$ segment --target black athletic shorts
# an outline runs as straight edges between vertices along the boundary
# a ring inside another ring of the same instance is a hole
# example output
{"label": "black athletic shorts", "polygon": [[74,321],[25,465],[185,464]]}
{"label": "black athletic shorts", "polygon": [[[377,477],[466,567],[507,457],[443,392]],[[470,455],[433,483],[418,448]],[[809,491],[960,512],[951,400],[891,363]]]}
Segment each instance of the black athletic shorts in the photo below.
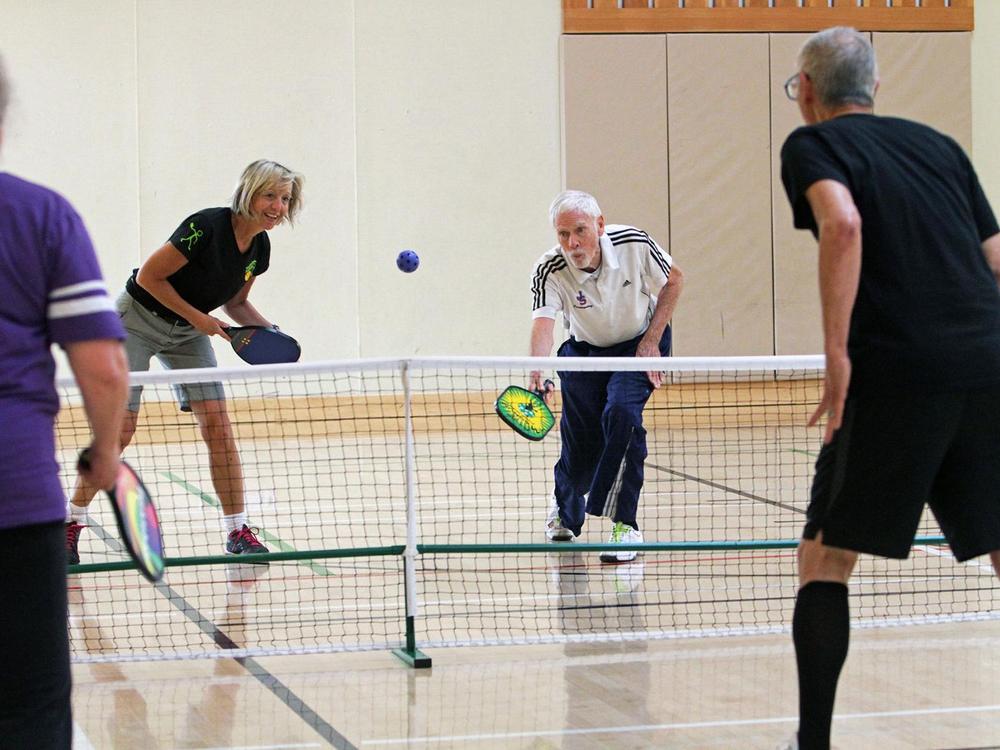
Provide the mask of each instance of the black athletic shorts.
{"label": "black athletic shorts", "polygon": [[20,750],[68,750],[72,746],[71,677],[67,617],[66,531],[63,521],[52,523],[0,530],[0,590],[3,594],[3,606],[0,610],[0,749],[13,748]]}
{"label": "black athletic shorts", "polygon": [[843,423],[829,445],[824,445],[818,458],[803,538],[814,539],[820,530],[826,545],[898,559],[907,558],[925,504],[929,504],[956,558],[960,561],[1000,549],[1000,387],[951,393],[923,394],[904,393],[847,399]]}

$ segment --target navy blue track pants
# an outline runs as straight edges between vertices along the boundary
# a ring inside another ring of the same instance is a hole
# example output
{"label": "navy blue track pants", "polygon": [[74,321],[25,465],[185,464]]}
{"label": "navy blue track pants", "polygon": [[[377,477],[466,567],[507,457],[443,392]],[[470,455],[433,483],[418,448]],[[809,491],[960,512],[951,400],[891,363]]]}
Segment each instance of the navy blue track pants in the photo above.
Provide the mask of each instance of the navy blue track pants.
{"label": "navy blue track pants", "polygon": [[[642,412],[653,390],[645,371],[619,372],[583,372],[559,371],[562,400],[561,432],[562,450],[554,471],[555,495],[561,523],[579,537],[586,514],[605,516],[638,529],[636,518],[639,494],[643,483],[643,463],[647,454],[646,433],[642,423]],[[558,357],[634,357],[641,336],[609,347],[599,347],[570,338],[560,346]],[[670,355],[671,330],[668,325],[660,341],[661,356]]]}

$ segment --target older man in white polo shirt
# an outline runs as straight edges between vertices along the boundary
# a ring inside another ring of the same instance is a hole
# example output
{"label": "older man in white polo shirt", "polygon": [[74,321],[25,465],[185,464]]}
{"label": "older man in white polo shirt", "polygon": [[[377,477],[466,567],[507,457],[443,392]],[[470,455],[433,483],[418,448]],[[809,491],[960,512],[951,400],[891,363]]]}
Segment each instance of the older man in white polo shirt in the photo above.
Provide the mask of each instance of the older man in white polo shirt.
{"label": "older man in white polo shirt", "polygon": [[[682,275],[669,256],[646,232],[629,226],[606,225],[595,197],[581,191],[565,191],[555,198],[549,210],[559,244],[540,257],[532,272],[531,356],[548,356],[553,348],[555,316],[560,312],[570,337],[558,349],[558,356],[656,357],[669,355],[671,343],[670,321],[682,288]],[[661,383],[661,372],[565,372],[560,372],[563,412],[560,424],[562,451],[554,470],[555,488],[545,531],[549,540],[568,541],[581,533],[586,513],[608,517],[613,523],[609,542],[624,545],[643,541],[636,518],[639,493],[643,482],[643,463],[647,454],[642,412],[647,399]],[[627,562],[636,558],[636,551],[610,549],[600,554],[602,562]],[[531,388],[541,388],[544,378],[541,371],[531,372]]]}

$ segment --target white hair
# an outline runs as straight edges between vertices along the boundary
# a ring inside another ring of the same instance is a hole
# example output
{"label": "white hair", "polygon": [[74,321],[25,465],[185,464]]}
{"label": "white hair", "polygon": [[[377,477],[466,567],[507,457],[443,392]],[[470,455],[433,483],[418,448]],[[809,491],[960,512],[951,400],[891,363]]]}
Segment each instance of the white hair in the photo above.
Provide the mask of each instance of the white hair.
{"label": "white hair", "polygon": [[568,190],[557,195],[550,206],[549,211],[550,219],[554,227],[560,215],[573,211],[578,211],[595,219],[601,216],[602,212],[595,198],[591,195],[585,192],[574,190]]}

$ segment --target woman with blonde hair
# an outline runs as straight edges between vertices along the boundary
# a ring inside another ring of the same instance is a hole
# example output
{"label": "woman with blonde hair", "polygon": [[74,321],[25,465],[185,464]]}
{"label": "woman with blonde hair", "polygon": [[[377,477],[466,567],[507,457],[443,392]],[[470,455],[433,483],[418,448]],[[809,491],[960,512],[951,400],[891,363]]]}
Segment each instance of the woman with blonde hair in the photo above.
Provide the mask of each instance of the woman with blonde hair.
{"label": "woman with blonde hair", "polygon": [[[247,299],[257,277],[269,269],[270,251],[268,231],[287,221],[293,223],[301,207],[303,176],[271,160],[257,160],[244,170],[229,207],[205,208],[185,218],[169,238],[130,277],[116,307],[128,334],[126,346],[130,371],[147,371],[153,355],[168,369],[215,367],[217,362],[209,337],[217,335],[228,341],[227,323],[211,314],[219,307],[238,325],[272,325]],[[244,506],[243,473],[220,382],[179,385],[176,390],[180,409],[194,413],[209,451],[211,478],[222,508],[226,552],[234,555],[267,551],[248,521]],[[96,488],[80,481],[71,499],[66,526],[67,551],[70,564],[79,563],[78,541]],[[127,414],[121,437],[122,449],[130,442],[137,424],[142,387],[131,387]]]}

